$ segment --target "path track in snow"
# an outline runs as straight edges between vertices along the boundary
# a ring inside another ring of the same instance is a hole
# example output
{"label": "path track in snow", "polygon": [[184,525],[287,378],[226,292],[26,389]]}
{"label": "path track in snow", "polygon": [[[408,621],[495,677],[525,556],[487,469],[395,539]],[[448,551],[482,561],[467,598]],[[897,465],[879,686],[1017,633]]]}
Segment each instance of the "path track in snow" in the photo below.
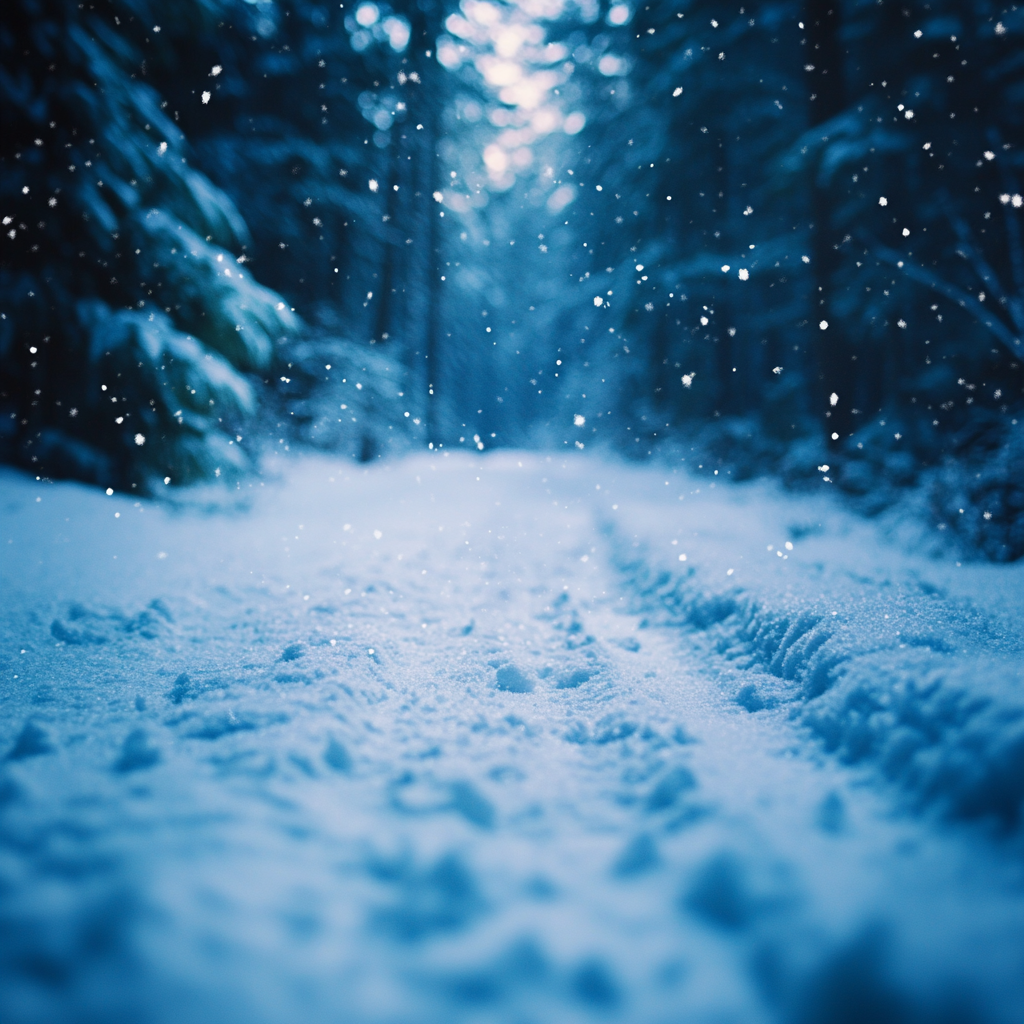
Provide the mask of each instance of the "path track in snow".
{"label": "path track in snow", "polygon": [[[1020,667],[1013,571],[928,581],[947,571],[896,554],[826,504],[781,498],[761,486],[716,491],[664,470],[506,453],[479,459],[420,457],[372,470],[315,459],[281,467],[282,479],[245,488],[250,510],[166,509],[4,475],[3,765],[0,770],[2,1016],[20,1021],[575,1021],[675,1021],[1018,1020],[1024,1011],[1024,916],[1018,846],[1004,836],[1015,793],[973,814],[915,791],[919,774],[889,770],[885,757],[830,756],[803,709],[867,673],[892,689],[956,662],[949,685],[969,686],[957,644],[916,643],[927,663],[892,661],[903,640],[887,633],[890,614],[956,636],[952,621],[980,624],[996,680]],[[837,567],[768,552],[796,533],[834,553]],[[980,745],[993,779],[1013,770],[1013,743],[1000,734]],[[960,750],[963,729],[912,748],[918,758]],[[1019,698],[989,693],[989,704],[1012,725]]]}

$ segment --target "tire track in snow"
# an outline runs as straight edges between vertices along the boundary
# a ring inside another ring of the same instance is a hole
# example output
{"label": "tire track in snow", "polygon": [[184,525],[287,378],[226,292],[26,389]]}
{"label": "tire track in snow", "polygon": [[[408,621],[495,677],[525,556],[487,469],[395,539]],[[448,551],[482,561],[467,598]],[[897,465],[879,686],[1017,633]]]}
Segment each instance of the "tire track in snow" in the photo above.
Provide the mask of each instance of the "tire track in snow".
{"label": "tire track in snow", "polygon": [[[880,585],[839,569],[809,586],[768,589],[760,579],[743,586],[706,565],[673,568],[667,557],[639,551],[609,520],[605,522],[617,565],[634,598],[633,608],[657,621],[695,634],[722,659],[738,670],[735,700],[750,712],[787,704],[829,752],[845,764],[867,766],[898,786],[917,810],[936,810],[948,819],[976,821],[1019,849],[1024,814],[1024,636],[1018,628],[906,570],[902,579]],[[819,555],[826,543],[811,540]]]}

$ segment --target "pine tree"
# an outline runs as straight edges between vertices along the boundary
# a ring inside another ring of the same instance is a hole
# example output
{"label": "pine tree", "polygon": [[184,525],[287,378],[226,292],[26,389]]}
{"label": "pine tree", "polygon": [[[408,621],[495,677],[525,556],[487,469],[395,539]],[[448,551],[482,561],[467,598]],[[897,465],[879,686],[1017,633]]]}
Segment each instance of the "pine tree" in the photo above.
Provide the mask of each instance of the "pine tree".
{"label": "pine tree", "polygon": [[1,39],[0,99],[5,111],[0,180],[5,228],[0,276],[0,418],[4,456],[43,475],[69,475],[117,488],[151,489],[159,479],[179,483],[240,469],[247,463],[239,432],[257,404],[250,375],[269,366],[275,341],[298,325],[281,297],[258,284],[242,265],[249,231],[231,200],[192,165],[186,140],[166,111],[167,104],[145,80],[176,44],[224,11],[218,0],[197,0],[176,6],[173,24],[160,25],[160,8],[139,0],[122,0],[86,7],[67,0],[14,0],[5,13]]}

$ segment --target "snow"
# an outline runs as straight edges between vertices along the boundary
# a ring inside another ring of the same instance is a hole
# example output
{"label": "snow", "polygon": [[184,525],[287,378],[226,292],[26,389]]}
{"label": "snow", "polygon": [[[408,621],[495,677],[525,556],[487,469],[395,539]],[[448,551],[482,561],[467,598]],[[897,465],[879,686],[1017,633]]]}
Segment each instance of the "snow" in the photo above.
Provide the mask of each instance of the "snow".
{"label": "snow", "polygon": [[274,460],[237,490],[194,490],[156,503],[2,471],[2,716],[0,731],[0,1015],[6,1022],[577,1021],[1016,1021],[1024,1018],[1024,903],[1020,851],[1024,769],[1024,565],[959,565],[916,556],[901,537],[843,512],[830,496],[792,498],[764,481],[740,485],[661,466],[507,451],[421,455],[370,468],[313,457]]}

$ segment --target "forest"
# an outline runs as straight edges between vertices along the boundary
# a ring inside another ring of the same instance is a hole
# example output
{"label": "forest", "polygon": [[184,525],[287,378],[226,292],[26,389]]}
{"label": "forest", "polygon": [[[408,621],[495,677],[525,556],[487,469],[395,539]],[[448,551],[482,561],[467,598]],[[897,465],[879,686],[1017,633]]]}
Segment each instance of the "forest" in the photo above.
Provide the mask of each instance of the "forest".
{"label": "forest", "polygon": [[1024,1005],[1024,15],[1016,0],[4,0],[0,35],[0,1022],[21,1024],[1021,1024]]}
{"label": "forest", "polygon": [[171,8],[144,0],[11,0],[0,29],[2,252],[0,259],[0,458],[47,478],[71,478],[138,493],[250,472],[268,446],[313,447],[368,462],[415,448],[597,448],[742,479],[769,474],[800,490],[832,486],[868,516],[903,503],[965,556],[1007,561],[1024,556],[1024,442],[1022,436],[1024,17],[1016,6],[977,0],[767,0],[725,5],[715,0],[632,4],[618,0],[429,0],[324,4],[303,0],[178,0]]}

